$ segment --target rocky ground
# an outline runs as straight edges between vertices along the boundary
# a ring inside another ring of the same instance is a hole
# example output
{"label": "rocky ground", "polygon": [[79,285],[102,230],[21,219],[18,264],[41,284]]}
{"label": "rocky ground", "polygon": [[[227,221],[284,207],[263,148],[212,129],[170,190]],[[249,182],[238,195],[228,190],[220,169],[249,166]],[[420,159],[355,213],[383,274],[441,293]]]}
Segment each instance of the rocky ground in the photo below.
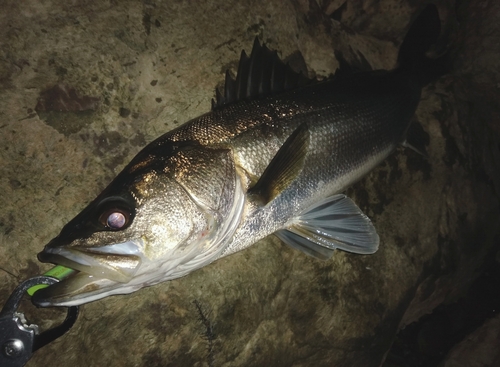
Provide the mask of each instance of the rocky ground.
{"label": "rocky ground", "polygon": [[[83,306],[78,323],[67,335],[37,352],[28,366],[44,366],[55,363],[78,366],[382,366],[418,366],[421,360],[414,355],[430,349],[406,348],[408,339],[397,331],[423,320],[435,309],[456,303],[485,270],[498,268],[500,167],[500,78],[498,64],[500,50],[499,5],[493,0],[476,2],[443,0],[437,2],[443,24],[440,48],[448,44],[447,73],[425,88],[415,117],[428,135],[428,159],[402,148],[347,192],[373,220],[381,237],[380,250],[373,256],[359,256],[338,252],[330,261],[322,262],[303,255],[270,238],[181,279],[142,290],[131,295],[112,297]],[[50,268],[36,260],[36,255],[51,238],[98,193],[148,141],[209,109],[215,86],[222,83],[226,69],[235,69],[241,49],[249,50],[256,35],[284,58],[296,62],[299,50],[311,75],[327,76],[339,66],[335,51],[357,68],[394,69],[398,49],[411,22],[427,1],[292,0],[244,1],[78,1],[5,1],[0,17],[0,305],[20,281]],[[498,342],[498,317],[486,313],[476,326],[450,345],[434,363],[446,366],[494,366],[500,362],[493,346]],[[32,310],[26,300],[25,311],[46,329],[61,320],[63,310]],[[421,347],[432,343],[421,325],[417,327]],[[389,352],[394,341],[399,350]]]}

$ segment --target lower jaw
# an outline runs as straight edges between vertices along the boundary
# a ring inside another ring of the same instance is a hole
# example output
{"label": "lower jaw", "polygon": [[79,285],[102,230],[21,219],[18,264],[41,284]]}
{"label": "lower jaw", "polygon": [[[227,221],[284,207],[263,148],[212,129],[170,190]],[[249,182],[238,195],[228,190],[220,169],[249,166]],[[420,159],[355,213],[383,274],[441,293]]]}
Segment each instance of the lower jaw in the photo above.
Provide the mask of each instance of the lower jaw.
{"label": "lower jaw", "polygon": [[112,291],[122,284],[106,279],[98,279],[93,276],[83,272],[76,272],[59,282],[48,287],[36,291],[32,297],[32,302],[39,307],[64,306],[66,307],[79,305],[103,298],[111,294],[116,294]]}

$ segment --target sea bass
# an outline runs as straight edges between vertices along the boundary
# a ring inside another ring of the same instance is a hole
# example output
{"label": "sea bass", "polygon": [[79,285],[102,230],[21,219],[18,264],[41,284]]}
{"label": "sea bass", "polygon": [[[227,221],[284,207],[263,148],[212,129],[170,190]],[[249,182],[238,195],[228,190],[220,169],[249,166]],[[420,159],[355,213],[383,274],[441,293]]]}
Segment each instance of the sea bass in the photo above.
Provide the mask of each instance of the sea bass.
{"label": "sea bass", "polygon": [[95,200],[65,226],[38,256],[39,260],[64,266],[76,270],[59,283],[36,292],[32,301],[41,306],[65,306],[78,305],[116,294],[126,294],[157,283],[181,277],[216,260],[247,248],[268,235],[275,234],[287,244],[321,259],[329,259],[335,249],[361,254],[373,254],[379,246],[379,237],[371,222],[354,203],[341,192],[364,176],[380,163],[402,142],[420,98],[421,85],[414,73],[405,70],[364,72],[334,77],[324,81],[308,81],[280,61],[276,54],[256,40],[250,57],[242,54],[236,80],[227,75],[224,95],[219,93],[211,111],[158,138],[143,149]]}

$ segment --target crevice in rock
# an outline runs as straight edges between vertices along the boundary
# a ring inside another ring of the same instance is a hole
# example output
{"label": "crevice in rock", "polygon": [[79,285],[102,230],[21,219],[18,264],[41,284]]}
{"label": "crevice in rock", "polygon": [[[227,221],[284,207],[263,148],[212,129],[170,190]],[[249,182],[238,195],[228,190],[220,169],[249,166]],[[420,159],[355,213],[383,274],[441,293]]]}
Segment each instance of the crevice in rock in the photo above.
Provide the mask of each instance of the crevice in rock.
{"label": "crevice in rock", "polygon": [[464,296],[455,303],[444,304],[436,308],[434,312],[409,325],[398,333],[384,364],[383,367],[437,367],[445,360],[449,351],[472,332],[483,325],[485,321],[497,315],[500,310],[500,268],[498,263],[492,255],[489,260],[485,263],[483,272],[472,284]]}

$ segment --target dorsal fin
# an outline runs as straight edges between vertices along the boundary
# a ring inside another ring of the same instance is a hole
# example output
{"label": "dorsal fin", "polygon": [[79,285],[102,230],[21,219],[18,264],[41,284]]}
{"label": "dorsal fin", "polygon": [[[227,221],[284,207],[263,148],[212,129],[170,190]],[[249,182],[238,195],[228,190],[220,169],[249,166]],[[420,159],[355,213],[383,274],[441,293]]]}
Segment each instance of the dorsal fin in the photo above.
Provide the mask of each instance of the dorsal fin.
{"label": "dorsal fin", "polygon": [[334,51],[335,58],[337,59],[339,65],[333,76],[338,77],[349,76],[353,74],[373,70],[371,66],[366,59],[362,53],[358,51],[356,52],[351,49],[351,57],[349,61],[341,51],[337,50]]}
{"label": "dorsal fin", "polygon": [[291,89],[306,84],[311,81],[301,73],[294,72],[289,65],[284,63],[278,56],[276,51],[270,51],[264,43],[262,46],[256,36],[250,56],[242,51],[239,63],[236,79],[233,79],[227,70],[226,74],[223,94],[216,88],[216,101],[212,100],[212,110],[233,102],[246,99],[250,99],[267,94]]}

